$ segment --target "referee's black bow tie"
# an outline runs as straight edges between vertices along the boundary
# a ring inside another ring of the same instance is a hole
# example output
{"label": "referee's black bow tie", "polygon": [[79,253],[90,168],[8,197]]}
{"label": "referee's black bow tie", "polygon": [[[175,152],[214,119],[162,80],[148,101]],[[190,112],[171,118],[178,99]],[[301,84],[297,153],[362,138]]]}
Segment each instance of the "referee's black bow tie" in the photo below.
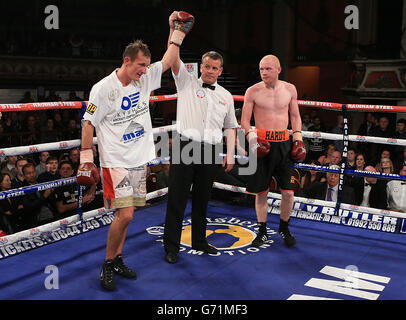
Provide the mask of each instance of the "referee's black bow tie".
{"label": "referee's black bow tie", "polygon": [[215,86],[214,85],[206,84],[208,83],[203,83],[202,86],[204,88],[208,88],[212,90],[215,90]]}

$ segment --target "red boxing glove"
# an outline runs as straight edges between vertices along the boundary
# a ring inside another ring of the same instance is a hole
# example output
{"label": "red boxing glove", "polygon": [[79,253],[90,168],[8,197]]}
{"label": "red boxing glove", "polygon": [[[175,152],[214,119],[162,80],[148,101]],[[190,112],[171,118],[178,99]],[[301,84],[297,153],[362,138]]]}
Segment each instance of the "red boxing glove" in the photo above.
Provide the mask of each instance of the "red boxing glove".
{"label": "red boxing glove", "polygon": [[186,34],[188,34],[192,28],[194,24],[194,16],[184,11],[179,11],[178,14],[178,16],[176,20],[174,20],[174,24],[175,30],[179,30],[185,33]]}
{"label": "red boxing glove", "polygon": [[78,179],[76,180],[79,185],[86,186],[90,186],[96,184],[100,181],[100,175],[98,170],[95,164],[91,162],[87,162],[85,163],[81,163],[78,168],[76,178]]}
{"label": "red boxing glove", "polygon": [[174,26],[174,30],[169,43],[173,43],[178,46],[182,46],[181,45],[186,34],[188,34],[192,28],[194,24],[194,16],[184,11],[179,11],[176,18],[173,22]]}
{"label": "red boxing glove", "polygon": [[257,138],[257,139],[256,143],[252,145],[251,149],[254,154],[256,154],[257,158],[264,158],[270,151],[270,143],[267,141],[260,138]]}
{"label": "red boxing glove", "polygon": [[303,141],[297,140],[293,142],[293,144],[291,152],[291,159],[296,162],[302,162],[305,160],[306,156],[306,149],[304,144]]}

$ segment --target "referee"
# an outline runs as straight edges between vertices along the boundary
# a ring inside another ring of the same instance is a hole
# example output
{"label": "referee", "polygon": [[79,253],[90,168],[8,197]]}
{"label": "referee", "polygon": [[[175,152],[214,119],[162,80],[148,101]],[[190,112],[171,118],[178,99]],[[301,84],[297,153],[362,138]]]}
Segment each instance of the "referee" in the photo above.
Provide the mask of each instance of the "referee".
{"label": "referee", "polygon": [[[217,83],[217,78],[221,75],[223,68],[223,58],[219,53],[211,51],[203,54],[200,69],[201,75],[200,79],[188,72],[184,64],[179,57],[172,66],[172,71],[178,94],[177,107],[176,138],[174,138],[169,176],[168,197],[164,235],[165,260],[169,263],[177,263],[182,229],[182,224],[190,190],[192,185],[192,237],[191,242],[192,248],[210,254],[217,254],[217,249],[206,242],[206,214],[213,183],[221,164],[227,173],[234,167],[235,132],[238,125],[235,115],[234,102],[232,94]],[[219,154],[222,150],[223,130],[224,128],[227,144],[227,156],[223,159],[219,158]]]}

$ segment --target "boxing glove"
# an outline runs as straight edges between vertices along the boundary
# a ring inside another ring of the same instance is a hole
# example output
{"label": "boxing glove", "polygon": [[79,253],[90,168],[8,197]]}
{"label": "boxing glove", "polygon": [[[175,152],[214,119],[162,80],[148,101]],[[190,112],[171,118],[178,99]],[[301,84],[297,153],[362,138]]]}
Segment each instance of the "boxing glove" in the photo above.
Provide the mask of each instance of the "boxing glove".
{"label": "boxing glove", "polygon": [[295,140],[294,142],[293,140],[293,145],[291,151],[291,159],[296,162],[302,162],[305,160],[306,156],[306,149],[304,144],[303,141],[299,140]]}
{"label": "boxing glove", "polygon": [[176,18],[173,22],[174,22],[174,30],[170,40],[170,43],[174,43],[174,44],[179,46],[181,45],[186,34],[188,34],[192,28],[194,24],[194,16],[184,11],[179,11]]}
{"label": "boxing glove", "polygon": [[248,143],[249,141],[249,146],[251,151],[256,157],[261,158],[265,157],[270,151],[270,143],[267,141],[258,137],[256,133],[254,131],[250,131],[247,135]]}
{"label": "boxing glove", "polygon": [[92,149],[86,149],[80,151],[80,164],[77,171],[76,177],[76,181],[79,185],[86,186],[90,186],[96,184],[100,181],[100,174],[98,169],[93,162],[93,153]]}

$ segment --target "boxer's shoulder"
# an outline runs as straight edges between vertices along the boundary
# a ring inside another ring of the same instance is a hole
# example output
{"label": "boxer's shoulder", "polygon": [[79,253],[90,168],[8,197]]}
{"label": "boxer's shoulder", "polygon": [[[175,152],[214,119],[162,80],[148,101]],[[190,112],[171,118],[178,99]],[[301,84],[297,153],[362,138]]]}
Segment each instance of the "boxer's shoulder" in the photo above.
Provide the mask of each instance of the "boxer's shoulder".
{"label": "boxer's shoulder", "polygon": [[296,88],[294,84],[281,80],[279,80],[281,85],[289,91],[291,92],[295,92],[296,90]]}
{"label": "boxer's shoulder", "polygon": [[254,96],[260,93],[261,93],[262,90],[265,89],[263,82],[259,82],[249,87],[246,91],[246,95]]}

